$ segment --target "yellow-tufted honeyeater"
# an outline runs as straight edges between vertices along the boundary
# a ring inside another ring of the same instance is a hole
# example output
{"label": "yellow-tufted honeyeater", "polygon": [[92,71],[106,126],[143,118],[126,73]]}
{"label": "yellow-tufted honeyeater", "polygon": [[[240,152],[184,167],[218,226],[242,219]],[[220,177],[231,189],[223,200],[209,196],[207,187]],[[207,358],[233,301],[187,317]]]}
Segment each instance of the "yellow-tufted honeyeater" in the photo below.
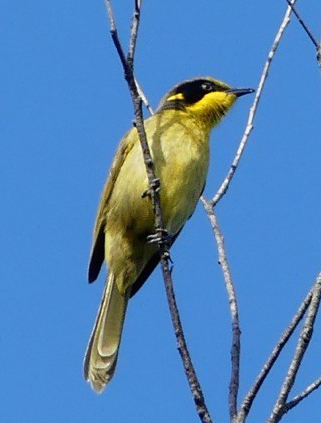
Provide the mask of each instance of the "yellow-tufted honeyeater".
{"label": "yellow-tufted honeyeater", "polygon": [[[103,192],[96,220],[88,274],[89,282],[95,281],[105,260],[109,270],[108,276],[101,304],[85,357],[84,370],[85,379],[90,382],[96,392],[101,393],[114,374],[128,300],[138,291],[157,265],[159,261],[159,246],[147,242],[147,237],[154,233],[154,217],[151,204],[148,198],[142,198],[142,194],[148,189],[148,180],[137,130],[133,127],[122,140],[115,155],[109,176]],[[211,129],[220,122],[238,97],[254,92],[254,89],[232,89],[222,82],[206,77],[186,81],[173,88],[164,98],[155,114],[144,123],[150,149],[155,166],[156,174],[161,182],[160,196],[164,225],[173,243],[186,222],[192,215],[205,184],[209,161],[209,141]]]}

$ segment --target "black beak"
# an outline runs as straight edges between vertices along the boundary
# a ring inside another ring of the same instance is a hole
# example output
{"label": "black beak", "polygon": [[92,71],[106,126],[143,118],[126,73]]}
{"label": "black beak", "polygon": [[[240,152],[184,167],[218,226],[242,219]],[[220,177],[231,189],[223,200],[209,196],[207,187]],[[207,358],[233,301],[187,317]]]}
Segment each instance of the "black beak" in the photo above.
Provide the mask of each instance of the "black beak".
{"label": "black beak", "polygon": [[232,88],[225,91],[228,93],[234,94],[237,97],[241,97],[241,96],[255,92],[255,90],[251,88],[242,88],[238,89],[236,88]]}

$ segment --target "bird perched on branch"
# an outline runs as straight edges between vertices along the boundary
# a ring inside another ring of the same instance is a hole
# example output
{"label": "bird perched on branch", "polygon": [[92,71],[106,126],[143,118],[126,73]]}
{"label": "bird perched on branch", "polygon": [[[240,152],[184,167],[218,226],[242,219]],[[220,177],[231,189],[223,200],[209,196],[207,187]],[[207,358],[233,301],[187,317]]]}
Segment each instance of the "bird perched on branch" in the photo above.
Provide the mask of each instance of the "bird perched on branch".
{"label": "bird perched on branch", "polygon": [[[101,393],[114,374],[128,300],[138,291],[157,265],[160,258],[158,244],[147,242],[147,237],[154,233],[154,217],[151,202],[142,195],[148,188],[148,180],[137,130],[133,128],[123,138],[116,153],[101,199],[95,225],[88,275],[90,283],[96,280],[103,262],[107,264],[109,271],[100,307],[87,349],[84,365],[85,379],[90,382],[96,392]],[[233,89],[220,81],[207,77],[186,81],[176,86],[163,98],[156,113],[144,122],[147,137],[157,176],[161,182],[160,198],[164,225],[172,244],[193,212],[204,188],[209,165],[209,141],[211,129],[224,117],[238,97],[251,93],[254,89]]]}

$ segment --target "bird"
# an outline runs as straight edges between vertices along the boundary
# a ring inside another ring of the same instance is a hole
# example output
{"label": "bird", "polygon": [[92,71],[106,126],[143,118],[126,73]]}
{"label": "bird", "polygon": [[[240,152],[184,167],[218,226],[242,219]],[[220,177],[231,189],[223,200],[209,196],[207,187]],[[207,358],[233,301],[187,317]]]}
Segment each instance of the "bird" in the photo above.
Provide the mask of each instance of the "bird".
{"label": "bird", "polygon": [[[148,180],[137,129],[133,127],[122,139],[115,154],[101,198],[95,223],[88,270],[88,279],[90,284],[96,280],[105,261],[108,268],[108,274],[98,314],[90,338],[84,360],[84,378],[97,393],[102,393],[113,376],[116,365],[128,301],[142,286],[160,261],[159,245],[147,241],[154,232],[154,216],[151,202],[145,194],[148,189]],[[161,183],[160,200],[164,227],[172,245],[188,219],[192,216],[205,185],[208,170],[210,153],[210,135],[212,128],[216,126],[231,108],[237,98],[255,91],[250,88],[235,89],[224,83],[211,77],[199,77],[182,82],[169,91],[161,101],[154,115],[143,121],[156,174]]]}

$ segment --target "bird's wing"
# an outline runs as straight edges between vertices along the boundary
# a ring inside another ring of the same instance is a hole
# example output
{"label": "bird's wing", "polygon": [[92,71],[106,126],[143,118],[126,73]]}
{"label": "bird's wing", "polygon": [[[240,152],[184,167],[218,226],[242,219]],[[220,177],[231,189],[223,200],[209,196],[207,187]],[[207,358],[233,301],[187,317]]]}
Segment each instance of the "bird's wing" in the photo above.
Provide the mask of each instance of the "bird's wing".
{"label": "bird's wing", "polygon": [[106,217],[108,205],[114,186],[116,180],[119,174],[119,172],[128,154],[134,146],[137,139],[137,130],[131,130],[122,140],[118,148],[113,160],[107,181],[104,188],[98,210],[93,233],[93,240],[88,269],[88,279],[89,283],[94,282],[97,278],[104,260],[105,240],[105,231]]}
{"label": "bird's wing", "polygon": [[[158,264],[160,260],[160,253],[157,251],[149,260],[146,264],[144,268],[132,286],[130,294],[130,298],[135,295],[149,277],[154,270]],[[172,237],[170,247],[172,246],[183,228],[181,228],[179,232],[175,235]]]}

